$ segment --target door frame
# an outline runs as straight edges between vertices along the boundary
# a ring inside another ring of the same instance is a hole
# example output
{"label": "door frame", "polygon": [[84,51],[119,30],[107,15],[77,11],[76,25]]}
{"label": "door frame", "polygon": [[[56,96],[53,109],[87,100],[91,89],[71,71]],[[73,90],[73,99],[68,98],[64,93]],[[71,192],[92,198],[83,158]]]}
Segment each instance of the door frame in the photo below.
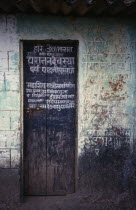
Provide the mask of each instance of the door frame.
{"label": "door frame", "polygon": [[46,42],[50,41],[57,42],[68,42],[73,41],[77,42],[77,65],[76,63],[77,70],[76,77],[77,75],[76,82],[76,113],[75,126],[76,130],[75,141],[75,178],[74,176],[75,182],[75,189],[74,191],[76,192],[78,188],[78,114],[79,88],[78,90],[79,84],[79,40],[68,39],[66,40],[47,39],[43,40],[37,39],[38,40],[24,39],[26,40],[20,40],[19,43],[19,62],[20,80],[20,198],[21,202],[24,202],[24,196],[25,198],[24,191],[24,75],[23,56],[23,45],[24,41],[28,41],[32,42],[33,41]]}

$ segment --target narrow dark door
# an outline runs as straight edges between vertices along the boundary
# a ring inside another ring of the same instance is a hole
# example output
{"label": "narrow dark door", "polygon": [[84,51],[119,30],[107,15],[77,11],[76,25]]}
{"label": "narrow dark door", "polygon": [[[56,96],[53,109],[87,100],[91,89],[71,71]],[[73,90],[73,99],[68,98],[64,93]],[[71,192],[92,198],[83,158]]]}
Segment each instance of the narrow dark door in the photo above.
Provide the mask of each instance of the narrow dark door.
{"label": "narrow dark door", "polygon": [[76,90],[77,68],[77,41],[24,41],[23,50],[24,78],[24,183],[25,195],[62,195],[74,192],[75,188],[75,150],[76,142],[75,143],[76,136]]}

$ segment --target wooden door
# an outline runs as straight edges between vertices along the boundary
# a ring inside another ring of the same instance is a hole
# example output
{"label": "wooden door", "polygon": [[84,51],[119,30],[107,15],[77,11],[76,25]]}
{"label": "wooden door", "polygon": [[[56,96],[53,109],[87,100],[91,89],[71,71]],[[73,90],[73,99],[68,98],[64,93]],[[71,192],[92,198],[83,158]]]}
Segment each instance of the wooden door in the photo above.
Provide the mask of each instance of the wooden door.
{"label": "wooden door", "polygon": [[77,49],[78,45],[77,41],[50,41],[24,41],[23,46],[24,85],[24,182],[25,186],[24,187],[25,195],[62,195],[75,192],[75,159],[76,137],[76,108],[77,60]]}

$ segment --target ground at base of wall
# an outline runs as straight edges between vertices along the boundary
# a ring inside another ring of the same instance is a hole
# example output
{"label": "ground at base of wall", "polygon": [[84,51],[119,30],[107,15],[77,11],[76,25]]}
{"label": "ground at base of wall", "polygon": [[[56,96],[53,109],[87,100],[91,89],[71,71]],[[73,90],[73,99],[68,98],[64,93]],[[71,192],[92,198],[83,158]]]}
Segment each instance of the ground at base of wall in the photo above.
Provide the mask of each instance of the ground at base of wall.
{"label": "ground at base of wall", "polygon": [[103,193],[105,192],[99,191],[94,191],[90,192],[86,191],[81,191],[83,192],[78,192],[70,195],[64,196],[50,196],[30,197],[25,197],[25,199],[24,203],[20,205],[21,206],[13,209],[16,210],[64,210],[135,210],[136,208],[135,198],[128,193],[127,191],[122,193],[118,194],[111,192]]}
{"label": "ground at base of wall", "polygon": [[115,189],[115,183],[111,183],[111,187],[108,184],[106,188],[106,182],[104,182],[104,186],[100,188],[98,185],[94,187],[95,186],[88,186],[88,189],[76,192],[70,195],[64,196],[45,196],[25,197],[25,198],[23,203],[19,203],[19,190],[20,192],[19,185],[19,171],[16,169],[10,170],[12,169],[4,169],[0,171],[0,210],[136,210],[136,192],[135,188],[136,184],[136,179],[131,180],[131,185],[125,190],[120,188],[120,191]]}
{"label": "ground at base of wall", "polygon": [[18,205],[20,199],[19,190],[20,190],[19,185],[19,173],[18,169],[0,169],[0,210],[9,210],[16,209],[16,208]]}

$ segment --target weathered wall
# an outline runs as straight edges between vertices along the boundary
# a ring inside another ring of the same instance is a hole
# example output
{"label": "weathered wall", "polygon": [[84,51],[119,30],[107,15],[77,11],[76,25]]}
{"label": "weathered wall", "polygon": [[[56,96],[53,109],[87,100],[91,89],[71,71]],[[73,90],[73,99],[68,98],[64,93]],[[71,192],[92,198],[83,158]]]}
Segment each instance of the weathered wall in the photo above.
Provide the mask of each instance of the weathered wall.
{"label": "weathered wall", "polygon": [[[135,81],[136,77],[136,40],[135,36],[136,32],[136,24],[131,20],[107,19],[69,18],[38,16],[31,16],[21,15],[15,16],[10,15],[6,16],[0,16],[0,169],[1,167],[0,175],[9,181],[9,174],[11,174],[9,182],[4,181],[9,185],[12,181],[12,177],[18,179],[19,175],[18,169],[20,168],[20,146],[21,142],[20,137],[20,80],[19,57],[19,40],[65,39],[79,40],[79,50],[78,99],[78,148],[79,170],[79,187],[90,186],[103,187],[109,183],[109,185],[117,184],[121,183],[120,188],[128,187],[128,178],[133,176],[135,168],[134,163],[134,157],[136,133],[135,123],[136,109],[135,101],[136,99],[136,85]],[[9,189],[10,197],[12,197],[12,193]]]}
{"label": "weathered wall", "polygon": [[[7,16],[0,16],[0,209],[6,209],[6,205],[7,206],[11,207],[13,202],[18,201],[19,195],[19,175],[20,151],[20,118],[19,120],[20,112],[20,104],[19,99],[20,99],[19,76],[19,50],[18,37],[16,31],[16,21],[15,17],[11,16],[5,17]],[[6,204],[3,202],[6,201]]]}

